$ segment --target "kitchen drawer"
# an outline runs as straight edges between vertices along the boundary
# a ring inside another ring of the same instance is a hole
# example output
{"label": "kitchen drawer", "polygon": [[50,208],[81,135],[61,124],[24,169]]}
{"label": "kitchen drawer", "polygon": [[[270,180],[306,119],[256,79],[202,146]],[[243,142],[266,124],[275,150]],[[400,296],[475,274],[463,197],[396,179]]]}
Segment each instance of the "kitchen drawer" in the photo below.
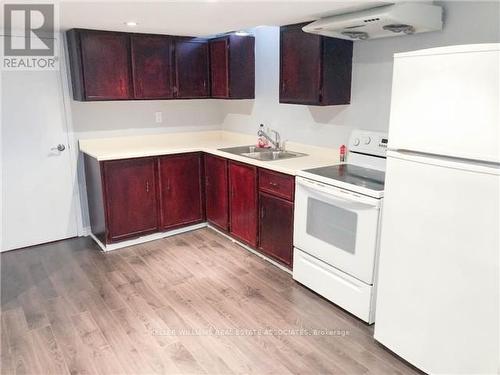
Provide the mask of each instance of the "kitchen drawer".
{"label": "kitchen drawer", "polygon": [[259,169],[259,190],[263,191],[288,200],[293,201],[294,197],[294,190],[295,180],[294,176],[292,176],[264,169]]}

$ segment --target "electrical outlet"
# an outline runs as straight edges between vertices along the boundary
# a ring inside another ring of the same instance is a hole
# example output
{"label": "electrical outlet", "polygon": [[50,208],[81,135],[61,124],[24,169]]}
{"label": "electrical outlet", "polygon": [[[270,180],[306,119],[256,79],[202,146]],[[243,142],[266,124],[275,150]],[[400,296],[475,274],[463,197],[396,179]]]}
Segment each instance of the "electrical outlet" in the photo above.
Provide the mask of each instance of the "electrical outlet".
{"label": "electrical outlet", "polygon": [[163,121],[162,116],[162,112],[155,112],[155,122],[158,123],[162,123]]}

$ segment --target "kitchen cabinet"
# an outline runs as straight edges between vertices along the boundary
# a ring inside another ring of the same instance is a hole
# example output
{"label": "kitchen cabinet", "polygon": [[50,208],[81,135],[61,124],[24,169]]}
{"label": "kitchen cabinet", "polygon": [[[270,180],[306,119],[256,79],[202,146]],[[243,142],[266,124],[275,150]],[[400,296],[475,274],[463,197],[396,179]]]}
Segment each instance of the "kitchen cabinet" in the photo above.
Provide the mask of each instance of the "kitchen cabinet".
{"label": "kitchen cabinet", "polygon": [[157,209],[156,166],[156,158],[137,158],[121,160],[107,161],[102,163],[103,184],[106,209],[107,237],[107,242],[113,242],[154,232],[158,230]]}
{"label": "kitchen cabinet", "polygon": [[175,55],[176,77],[174,89],[175,98],[209,98],[209,61],[208,42],[204,40],[185,38],[178,38],[175,43]]}
{"label": "kitchen cabinet", "polygon": [[105,245],[154,233],[185,227],[206,221],[240,241],[291,268],[293,249],[292,245],[295,178],[289,175],[212,155],[198,152],[106,161],[99,161],[88,155],[84,157],[89,214],[92,234]]}
{"label": "kitchen cabinet", "polygon": [[311,105],[338,105],[350,103],[351,90],[352,56],[353,45],[352,41],[333,38],[303,32],[302,27],[306,24],[298,24],[280,27],[280,103],[285,103]]}
{"label": "kitchen cabinet", "polygon": [[240,36],[232,34],[227,36],[210,40],[209,44],[210,52],[211,92],[211,97],[215,98],[230,99],[250,99],[255,97],[255,59],[254,54],[255,38],[252,36]]}
{"label": "kitchen cabinet", "polygon": [[230,233],[238,239],[254,247],[257,247],[257,221],[258,217],[257,194],[257,167],[241,163],[230,161],[229,163],[230,221]]}
{"label": "kitchen cabinet", "polygon": [[229,198],[228,175],[228,163],[226,159],[207,154],[205,156],[205,186],[206,208],[206,217],[208,222],[225,231],[229,231]]}
{"label": "kitchen cabinet", "polygon": [[259,192],[259,211],[260,215],[259,224],[259,250],[271,257],[281,262],[290,267],[292,265],[293,243],[293,213],[294,207],[293,203],[284,199],[273,196],[266,193]]}
{"label": "kitchen cabinet", "polygon": [[254,36],[227,35],[210,41],[198,38],[78,29],[72,29],[66,32],[71,76],[74,99],[80,101],[165,99],[194,99],[199,98],[244,99],[254,98],[255,84],[255,75]]}
{"label": "kitchen cabinet", "polygon": [[134,95],[135,99],[168,99],[173,97],[173,43],[171,38],[167,36],[153,35],[145,35],[137,34],[131,36],[131,55]]}
{"label": "kitchen cabinet", "polygon": [[293,224],[294,202],[295,178],[289,175],[261,168],[259,168],[259,240],[258,249],[262,252],[270,257],[283,263],[288,267],[292,267],[293,241]]}
{"label": "kitchen cabinet", "polygon": [[288,200],[293,201],[294,197],[295,183],[294,177],[289,175],[261,168],[259,168],[259,190]]}
{"label": "kitchen cabinet", "polygon": [[158,159],[159,170],[160,224],[161,229],[166,229],[203,222],[204,218],[204,204],[202,183],[203,167],[200,153],[183,154],[163,156]]}
{"label": "kitchen cabinet", "polygon": [[131,99],[133,95],[130,65],[130,42],[128,34],[122,33],[88,30],[75,29],[68,31],[67,35],[74,100],[88,101],[105,100],[116,100]]}

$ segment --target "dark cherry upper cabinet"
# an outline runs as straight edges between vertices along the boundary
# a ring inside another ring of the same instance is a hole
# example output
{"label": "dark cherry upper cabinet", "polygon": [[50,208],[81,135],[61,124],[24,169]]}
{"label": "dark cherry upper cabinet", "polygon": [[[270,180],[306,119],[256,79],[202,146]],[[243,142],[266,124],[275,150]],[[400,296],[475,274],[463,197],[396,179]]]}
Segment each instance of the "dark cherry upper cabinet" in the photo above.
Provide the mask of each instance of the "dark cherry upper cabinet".
{"label": "dark cherry upper cabinet", "polygon": [[257,222],[258,218],[257,191],[257,168],[250,165],[229,161],[229,180],[230,202],[230,233],[238,239],[254,247],[257,247]]}
{"label": "dark cherry upper cabinet", "polygon": [[128,34],[122,33],[75,29],[67,31],[67,38],[74,99],[82,101],[115,100],[131,99],[133,95],[130,64],[130,40]]}
{"label": "dark cherry upper cabinet", "polygon": [[205,186],[206,208],[206,217],[208,222],[225,231],[229,231],[229,197],[228,174],[228,164],[227,160],[213,155],[205,154]]}
{"label": "dark cherry upper cabinet", "polygon": [[167,36],[153,35],[145,35],[137,34],[131,36],[131,49],[134,97],[137,99],[168,99],[173,97],[173,43],[171,38]]}
{"label": "dark cherry upper cabinet", "polygon": [[209,82],[209,54],[207,41],[191,38],[178,38],[175,43],[175,56],[176,76],[174,90],[174,96],[177,98],[208,98],[210,93]]}
{"label": "dark cherry upper cabinet", "polygon": [[114,242],[129,238],[136,237],[157,231],[158,227],[156,176],[156,158],[137,158],[102,162],[103,185],[106,208],[107,236],[107,242]]}
{"label": "dark cherry upper cabinet", "polygon": [[352,58],[353,45],[351,41],[317,35],[303,32],[302,27],[306,24],[299,24],[280,27],[280,102],[285,103],[311,105],[338,105],[350,103],[351,90]]}
{"label": "dark cherry upper cabinet", "polygon": [[201,153],[190,153],[167,156],[163,156],[159,158],[159,179],[160,201],[160,223],[161,229],[168,229],[185,225],[198,223],[204,221],[204,205],[202,179],[203,174]]}
{"label": "dark cherry upper cabinet", "polygon": [[267,255],[283,263],[288,266],[292,266],[293,242],[293,218],[294,206],[292,202],[261,192],[259,195],[259,210],[260,214],[259,227],[259,249]]}
{"label": "dark cherry upper cabinet", "polygon": [[225,99],[253,99],[255,96],[255,38],[252,36],[229,35],[224,37],[210,40],[209,44],[210,50],[211,97]]}

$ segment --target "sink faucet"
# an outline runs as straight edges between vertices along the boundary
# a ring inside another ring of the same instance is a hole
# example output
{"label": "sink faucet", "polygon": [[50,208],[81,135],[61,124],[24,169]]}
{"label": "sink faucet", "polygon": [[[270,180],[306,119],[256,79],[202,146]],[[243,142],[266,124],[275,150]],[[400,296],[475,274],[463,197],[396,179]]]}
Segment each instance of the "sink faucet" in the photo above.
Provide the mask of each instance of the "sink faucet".
{"label": "sink faucet", "polygon": [[268,129],[268,131],[274,133],[274,139],[263,130],[261,125],[261,130],[260,128],[258,132],[258,136],[261,136],[265,138],[273,145],[273,149],[280,151],[281,151],[282,148],[281,143],[281,138],[279,132],[276,131],[272,129]]}

